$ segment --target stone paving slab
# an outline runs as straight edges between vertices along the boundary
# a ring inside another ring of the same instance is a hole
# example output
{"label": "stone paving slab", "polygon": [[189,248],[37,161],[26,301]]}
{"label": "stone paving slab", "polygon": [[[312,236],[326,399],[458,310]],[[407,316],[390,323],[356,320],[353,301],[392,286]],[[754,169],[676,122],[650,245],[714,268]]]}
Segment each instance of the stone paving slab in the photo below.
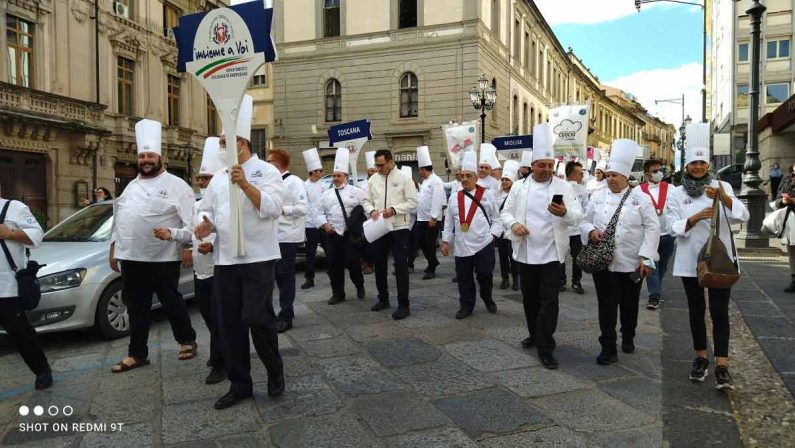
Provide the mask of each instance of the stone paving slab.
{"label": "stone paving slab", "polygon": [[412,386],[419,393],[430,398],[467,392],[490,387],[494,384],[488,376],[471,368],[464,363],[449,355],[443,355],[434,362],[393,369],[394,374]]}
{"label": "stone paving slab", "polygon": [[528,367],[538,365],[539,362],[534,358],[500,341],[486,339],[481,341],[463,342],[448,344],[445,348],[450,354],[477,370],[486,372],[490,372]]}
{"label": "stone paving slab", "polygon": [[564,373],[560,370],[549,370],[540,366],[529,368],[504,371],[491,373],[491,376],[497,383],[502,385],[518,395],[525,398],[556,394],[575,390],[591,388],[593,384],[576,378]]}
{"label": "stone paving slab", "polygon": [[375,342],[368,345],[367,350],[380,364],[386,367],[399,367],[425,363],[435,361],[443,353],[439,349],[418,339],[410,338],[394,341]]}
{"label": "stone paving slab", "polygon": [[537,398],[529,401],[554,419],[556,423],[574,430],[594,432],[611,431],[648,425],[654,422],[653,417],[637,411],[621,401],[613,398],[604,393],[597,390],[581,390]]}
{"label": "stone paving slab", "polygon": [[355,399],[352,405],[352,409],[361,420],[367,423],[371,430],[380,437],[384,437],[449,425],[450,421],[437,409],[418,395],[405,392],[390,392],[383,394],[362,396]]}
{"label": "stone paving slab", "polygon": [[365,394],[374,394],[402,389],[406,387],[391,373],[387,371],[372,359],[362,356],[349,356],[345,357],[326,359],[319,362],[320,368],[326,378],[339,390],[350,396],[355,396]]}
{"label": "stone paving slab", "polygon": [[[323,379],[320,375],[311,375],[288,379],[286,383],[285,395],[277,398],[271,398],[264,395],[255,395],[255,401],[264,422],[269,423],[287,420],[293,418],[315,416],[337,412],[344,405],[334,391]],[[267,383],[257,384],[254,389],[267,390]]]}
{"label": "stone paving slab", "polygon": [[173,444],[204,439],[214,439],[220,436],[237,434],[259,430],[259,423],[256,412],[254,412],[254,400],[246,400],[233,407],[220,412],[208,412],[212,407],[215,400],[208,400],[164,405],[162,412],[162,425],[161,440],[163,444]]}
{"label": "stone paving slab", "polygon": [[380,447],[384,444],[379,440],[356,419],[346,414],[335,414],[328,417],[322,417],[300,418],[277,424],[270,428],[271,439],[277,447],[292,447],[337,448],[341,447],[362,448]]}
{"label": "stone paving slab", "polygon": [[[480,445],[484,448],[513,448],[517,447],[530,448],[585,448],[590,446],[586,438],[579,434],[566,428],[558,426],[550,426],[541,429],[503,436],[490,438],[483,440]],[[645,445],[650,447],[655,445]]]}
{"label": "stone paving slab", "polygon": [[445,428],[413,432],[391,437],[386,439],[387,447],[392,448],[476,448],[479,446],[460,430],[454,427],[449,427]]}

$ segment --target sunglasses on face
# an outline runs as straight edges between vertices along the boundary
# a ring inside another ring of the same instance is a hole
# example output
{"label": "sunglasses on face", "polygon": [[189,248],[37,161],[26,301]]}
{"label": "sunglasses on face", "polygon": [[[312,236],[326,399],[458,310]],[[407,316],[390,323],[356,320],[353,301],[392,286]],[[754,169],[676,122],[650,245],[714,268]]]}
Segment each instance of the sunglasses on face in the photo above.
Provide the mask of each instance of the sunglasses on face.
{"label": "sunglasses on face", "polygon": [[653,169],[649,171],[651,174],[655,174],[661,171],[661,169]]}
{"label": "sunglasses on face", "polygon": [[375,166],[376,168],[380,168],[386,166],[386,163],[380,163],[382,164],[376,163]]}

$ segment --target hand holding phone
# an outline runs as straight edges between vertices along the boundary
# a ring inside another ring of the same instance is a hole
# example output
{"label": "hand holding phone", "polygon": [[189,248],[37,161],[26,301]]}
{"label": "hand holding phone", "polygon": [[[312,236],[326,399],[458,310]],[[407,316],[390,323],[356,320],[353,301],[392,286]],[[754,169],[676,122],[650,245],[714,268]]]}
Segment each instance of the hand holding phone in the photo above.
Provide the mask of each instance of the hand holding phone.
{"label": "hand holding phone", "polygon": [[563,203],[563,195],[561,194],[554,194],[552,198],[552,203],[559,205],[562,205]]}

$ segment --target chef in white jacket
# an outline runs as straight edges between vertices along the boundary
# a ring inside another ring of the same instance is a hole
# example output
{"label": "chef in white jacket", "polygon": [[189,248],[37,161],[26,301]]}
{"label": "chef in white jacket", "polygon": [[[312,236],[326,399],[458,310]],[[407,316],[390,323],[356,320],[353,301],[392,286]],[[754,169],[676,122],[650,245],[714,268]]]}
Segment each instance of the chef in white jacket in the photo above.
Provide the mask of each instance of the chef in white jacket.
{"label": "chef in white jacket", "polygon": [[601,159],[597,164],[595,168],[595,176],[587,182],[586,186],[586,190],[589,196],[598,190],[606,187],[605,171],[607,164],[607,159]]}
{"label": "chef in white jacket", "polygon": [[362,204],[365,194],[364,189],[348,184],[349,170],[349,151],[345,148],[338,148],[335,157],[334,169],[332,175],[333,188],[324,191],[321,201],[319,212],[316,218],[323,233],[327,255],[327,262],[332,291],[332,296],[327,303],[331,306],[346,300],[344,272],[347,266],[350,278],[357,290],[357,298],[362,299],[365,295],[364,282],[358,249],[353,245],[347,226],[346,219],[350,217],[355,207]]}
{"label": "chef in white jacket", "polygon": [[[713,179],[709,172],[710,137],[709,124],[693,123],[686,127],[685,171],[682,184],[669,193],[666,219],[670,226],[670,234],[676,238],[676,251],[673,275],[682,278],[689,309],[691,332],[695,357],[689,377],[692,381],[703,382],[708,374],[707,350],[708,346],[705,319],[706,303],[703,289],[698,283],[697,273],[698,255],[709,238],[713,215],[713,199],[720,194],[720,238],[731,257],[733,245],[730,224],[745,223],[749,218],[749,212],[743,203],[736,197],[730,184]],[[708,301],[713,330],[713,350],[717,366],[715,372],[717,389],[733,388],[733,381],[728,370],[729,337],[730,333],[728,309],[731,289],[708,289]],[[719,184],[724,188],[721,194]]]}
{"label": "chef in white jacket", "polygon": [[496,154],[496,148],[494,145],[487,143],[482,143],[480,146],[479,162],[478,167],[478,177],[477,184],[492,191],[492,193],[496,195],[499,191],[500,187],[500,181],[492,177],[491,173],[494,167],[499,165]]}
{"label": "chef in white jacket", "polygon": [[456,276],[458,283],[460,308],[454,318],[463,319],[472,314],[476,303],[476,295],[475,282],[476,278],[480,291],[480,296],[489,312],[496,313],[497,307],[492,297],[493,283],[493,271],[495,263],[494,242],[502,232],[497,201],[494,192],[476,184],[477,174],[476,155],[473,150],[463,154],[461,162],[461,174],[462,190],[451,195],[445,214],[445,221],[441,249],[442,254],[446,256],[450,255],[450,242],[454,244]]}
{"label": "chef in white jacket", "polygon": [[530,175],[532,171],[531,167],[532,163],[532,150],[524,150],[521,156],[519,172],[517,179],[523,179]]}
{"label": "chef in white jacket", "polygon": [[557,325],[559,306],[558,298],[560,269],[569,249],[568,226],[579,221],[582,211],[569,183],[554,176],[553,132],[547,122],[534,127],[533,133],[534,143],[532,166],[533,174],[513,185],[501,214],[505,232],[512,241],[513,257],[519,264],[519,276],[529,337],[522,341],[522,346],[528,349],[535,346],[543,366],[555,370],[559,364],[552,354],[555,347],[554,333]]}
{"label": "chef in white jacket", "polygon": [[602,242],[610,221],[621,204],[621,208],[615,229],[613,260],[606,270],[592,273],[597,294],[601,335],[599,341],[602,348],[596,362],[604,366],[618,361],[616,326],[619,308],[622,338],[622,350],[626,353],[634,352],[634,339],[637,325],[639,298],[643,278],[651,272],[658,257],[657,251],[660,231],[657,215],[650,198],[638,188],[633,189],[628,182],[638,147],[634,140],[620,139],[613,142],[608,163],[605,169],[607,187],[596,191],[589,200],[584,217],[580,225],[582,244]]}
{"label": "chef in white jacket", "polygon": [[312,148],[302,152],[308,174],[308,178],[304,182],[307,198],[307,212],[305,217],[306,261],[306,266],[304,275],[305,281],[301,286],[301,289],[306,289],[314,287],[315,270],[317,249],[318,245],[322,244],[320,225],[317,221],[317,216],[325,187],[325,184],[319,181],[323,176],[322,163],[316,148]]}
{"label": "chef in white jacket", "polygon": [[[579,294],[584,294],[584,290],[581,284],[582,271],[579,265],[577,264],[576,259],[583,246],[580,235],[579,223],[569,226],[570,244],[570,254],[572,261],[572,279],[571,286],[574,291]],[[567,181],[572,185],[575,197],[584,211],[587,207],[589,196],[582,181],[584,172],[582,164],[577,161],[568,161],[565,166],[565,173]],[[563,262],[561,272],[561,291],[564,291],[567,279],[565,262]]]}
{"label": "chef in white jacket", "polygon": [[[518,276],[518,262],[513,259],[513,255],[512,242],[507,233],[501,231],[501,235],[497,242],[500,270],[502,280],[500,285],[500,289],[506,289],[511,286],[510,281],[511,277],[513,281],[512,290],[517,291],[520,289]],[[514,160],[506,161],[502,171],[501,188],[496,198],[499,212],[502,213],[512,186],[517,180],[519,166],[519,162]]]}
{"label": "chef in white jacket", "polygon": [[[273,306],[273,292],[276,262],[280,257],[278,238],[278,220],[282,213],[283,204],[282,179],[278,170],[252,153],[250,140],[253,99],[245,94],[239,110],[235,143],[226,141],[225,135],[221,136],[219,154],[222,160],[227,160],[226,151],[233,150],[238,151],[238,164],[213,176],[199,207],[203,222],[193,228],[197,238],[204,238],[214,231],[217,235],[213,253],[215,266],[214,286],[219,302],[218,310],[224,356],[230,385],[229,392],[215,402],[215,409],[224,409],[253,396],[253,385],[250,369],[249,331],[258,356],[265,366],[268,374],[268,396],[279,396],[285,388],[283,365],[278,347],[277,320]],[[242,237],[245,244],[245,255],[238,255],[237,243],[233,237],[229,195],[232,184],[236,184],[241,206]]]}
{"label": "chef in white jacket", "polygon": [[444,182],[434,172],[428,146],[417,147],[417,157],[419,164],[419,173],[423,180],[417,198],[417,221],[414,226],[414,242],[422,251],[428,263],[423,278],[425,280],[434,278],[436,268],[439,264],[436,253],[436,244],[447,198],[444,189]]}
{"label": "chef in white jacket", "polygon": [[145,119],[135,125],[139,175],[130,182],[114,204],[114,225],[109,254],[110,268],[117,272],[121,271],[122,283],[122,295],[130,320],[130,340],[127,357],[112,367],[112,372],[119,373],[149,364],[147,343],[153,294],[157,294],[169,320],[175,337],[180,346],[178,359],[185,360],[196,357],[196,336],[182,294],[178,291],[183,244],[173,237],[179,229],[190,229],[195,195],[190,186],[183,180],[167,172],[161,158],[161,123]]}

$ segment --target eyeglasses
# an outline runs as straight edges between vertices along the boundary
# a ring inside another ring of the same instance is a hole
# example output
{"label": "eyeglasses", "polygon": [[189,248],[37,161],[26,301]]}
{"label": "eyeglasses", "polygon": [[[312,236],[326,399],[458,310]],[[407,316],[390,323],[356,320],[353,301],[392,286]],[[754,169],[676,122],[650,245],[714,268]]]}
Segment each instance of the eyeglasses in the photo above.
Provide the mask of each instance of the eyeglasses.
{"label": "eyeglasses", "polygon": [[661,169],[652,169],[654,170],[649,170],[650,173],[655,174],[661,171]]}
{"label": "eyeglasses", "polygon": [[380,163],[382,164],[376,163],[375,162],[375,167],[378,168],[380,168],[386,166],[386,163]]}
{"label": "eyeglasses", "polygon": [[267,159],[266,162],[272,164],[276,163],[275,162],[275,160],[271,159]]}
{"label": "eyeglasses", "polygon": [[196,179],[199,181],[210,181],[212,178],[212,176],[206,175],[201,175],[196,177]]}

